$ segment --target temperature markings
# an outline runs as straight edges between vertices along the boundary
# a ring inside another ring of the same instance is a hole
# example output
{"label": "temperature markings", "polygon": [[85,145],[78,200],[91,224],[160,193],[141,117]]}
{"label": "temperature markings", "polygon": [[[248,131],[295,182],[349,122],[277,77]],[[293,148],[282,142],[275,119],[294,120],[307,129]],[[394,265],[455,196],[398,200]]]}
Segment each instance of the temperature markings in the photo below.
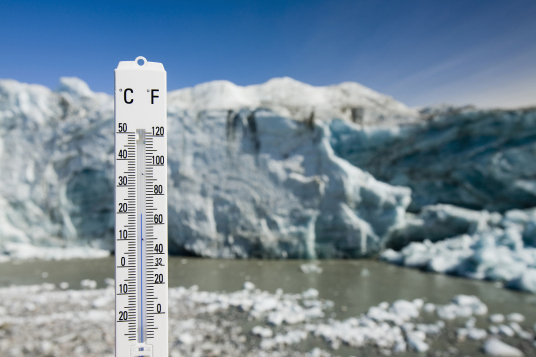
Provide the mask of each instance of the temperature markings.
{"label": "temperature markings", "polygon": [[122,62],[116,70],[115,93],[115,171],[116,251],[116,325],[116,356],[134,356],[132,348],[150,344],[151,357],[168,357],[167,342],[167,251],[167,161],[165,72],[160,64],[143,61],[147,67],[140,67],[134,62]]}

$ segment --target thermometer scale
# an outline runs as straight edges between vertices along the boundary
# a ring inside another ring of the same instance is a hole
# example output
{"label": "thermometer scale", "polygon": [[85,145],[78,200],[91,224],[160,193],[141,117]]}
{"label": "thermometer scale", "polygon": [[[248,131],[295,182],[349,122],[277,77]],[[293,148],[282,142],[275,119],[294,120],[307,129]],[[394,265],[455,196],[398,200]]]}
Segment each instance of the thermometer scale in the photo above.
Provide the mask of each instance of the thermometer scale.
{"label": "thermometer scale", "polygon": [[115,71],[115,262],[115,284],[116,302],[115,309],[116,357],[135,357],[139,356],[168,357],[168,326],[167,185],[167,136],[166,73],[161,63],[149,62],[143,57],[139,57],[134,61],[121,61]]}

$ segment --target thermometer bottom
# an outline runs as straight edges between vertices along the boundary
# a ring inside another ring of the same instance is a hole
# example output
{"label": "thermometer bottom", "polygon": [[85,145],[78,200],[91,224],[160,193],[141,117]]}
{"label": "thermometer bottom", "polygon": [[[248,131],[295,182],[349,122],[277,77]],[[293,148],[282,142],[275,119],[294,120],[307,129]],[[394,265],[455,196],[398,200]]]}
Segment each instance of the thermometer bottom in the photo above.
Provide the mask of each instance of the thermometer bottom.
{"label": "thermometer bottom", "polygon": [[135,345],[131,347],[130,356],[131,357],[151,357],[153,356],[152,351],[152,345],[142,344],[141,343]]}

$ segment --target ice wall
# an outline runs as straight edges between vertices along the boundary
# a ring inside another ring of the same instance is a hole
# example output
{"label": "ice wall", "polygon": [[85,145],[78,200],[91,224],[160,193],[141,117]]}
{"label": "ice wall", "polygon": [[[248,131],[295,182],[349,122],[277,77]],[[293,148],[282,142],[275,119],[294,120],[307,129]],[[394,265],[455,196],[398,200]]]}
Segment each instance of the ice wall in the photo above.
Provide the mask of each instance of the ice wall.
{"label": "ice wall", "polygon": [[[536,109],[481,111],[469,108],[417,112],[398,102],[355,83],[316,88],[284,77],[260,85],[241,87],[221,80],[169,93],[168,122],[170,252],[212,257],[328,258],[372,256],[387,248],[409,247],[401,252],[387,251],[384,259],[409,266],[487,279],[493,277],[532,292],[531,283],[519,283],[522,269],[535,269],[536,217],[528,207],[536,206],[536,166],[532,162],[536,152]],[[58,90],[0,79],[0,261],[6,257],[62,259],[68,257],[100,256],[113,250],[113,97],[91,91],[82,80],[64,77]],[[498,247],[495,251],[518,263],[516,272],[500,275],[490,272],[497,266],[476,257],[481,242]],[[472,242],[448,259],[451,248],[467,241]],[[501,236],[515,237],[515,245]]]}
{"label": "ice wall", "polygon": [[[329,117],[337,116],[356,122],[415,121],[416,112],[393,100],[354,83],[328,87],[312,87],[286,78],[273,80],[259,86],[239,87],[227,82],[214,82],[170,93],[168,120],[170,251],[213,257],[269,257],[296,258],[369,256],[381,250],[391,230],[404,224],[406,208],[410,202],[410,189],[385,184],[334,154],[330,144]],[[59,258],[56,248],[92,247],[87,254],[113,249],[113,101],[111,96],[92,92],[85,83],[75,78],[62,78],[59,90],[55,92],[41,86],[24,84],[8,80],[0,80],[0,248],[5,255],[28,257],[28,251],[39,251],[46,257]]]}
{"label": "ice wall", "polygon": [[413,192],[410,210],[418,213],[425,205],[444,203],[475,209],[484,209],[503,212],[510,209],[536,207],[536,166],[533,161],[536,156],[536,108],[513,110],[478,110],[469,107],[455,110],[451,108],[429,113],[425,110],[419,122],[400,125],[363,127],[347,121],[337,120],[331,122],[331,143],[337,155],[372,174],[378,179],[391,184],[409,186]]}

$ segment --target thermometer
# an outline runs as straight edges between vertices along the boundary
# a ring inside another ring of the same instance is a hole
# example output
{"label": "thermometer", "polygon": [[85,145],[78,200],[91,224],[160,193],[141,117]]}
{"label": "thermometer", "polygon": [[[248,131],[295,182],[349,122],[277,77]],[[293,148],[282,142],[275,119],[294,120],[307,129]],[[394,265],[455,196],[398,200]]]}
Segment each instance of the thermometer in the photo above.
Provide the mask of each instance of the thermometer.
{"label": "thermometer", "polygon": [[115,303],[116,357],[138,356],[168,357],[168,322],[167,187],[167,138],[166,73],[161,63],[149,62],[142,56],[133,61],[121,61],[115,71],[115,262]]}

